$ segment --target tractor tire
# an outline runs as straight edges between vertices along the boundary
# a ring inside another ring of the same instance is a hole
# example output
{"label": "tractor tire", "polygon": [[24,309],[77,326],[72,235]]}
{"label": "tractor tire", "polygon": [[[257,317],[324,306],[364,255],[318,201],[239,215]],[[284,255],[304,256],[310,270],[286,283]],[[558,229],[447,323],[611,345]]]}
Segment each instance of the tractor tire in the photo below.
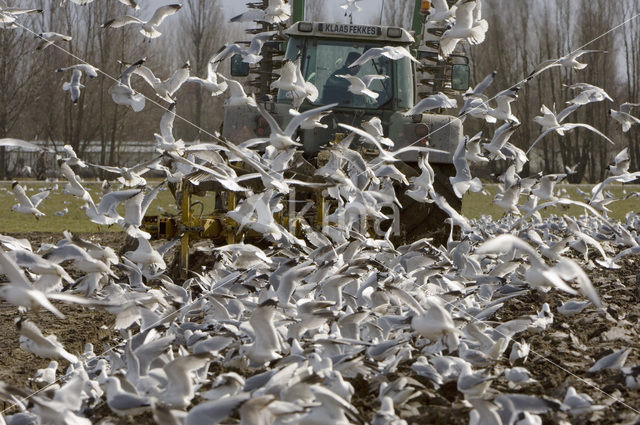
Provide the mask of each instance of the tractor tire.
{"label": "tractor tire", "polygon": [[[411,243],[424,237],[433,238],[433,245],[446,244],[450,231],[450,224],[444,221],[450,217],[434,203],[425,203],[419,202],[406,195],[407,186],[403,186],[395,192],[402,206],[400,213],[400,234],[396,236],[394,243]],[[433,186],[436,192],[444,197],[449,204],[458,212],[462,210],[462,200],[456,196],[448,178],[455,175],[455,167],[451,164],[431,164],[434,171],[435,177]],[[405,172],[407,177],[418,175],[417,164],[409,164],[412,171],[404,168],[400,170]]]}

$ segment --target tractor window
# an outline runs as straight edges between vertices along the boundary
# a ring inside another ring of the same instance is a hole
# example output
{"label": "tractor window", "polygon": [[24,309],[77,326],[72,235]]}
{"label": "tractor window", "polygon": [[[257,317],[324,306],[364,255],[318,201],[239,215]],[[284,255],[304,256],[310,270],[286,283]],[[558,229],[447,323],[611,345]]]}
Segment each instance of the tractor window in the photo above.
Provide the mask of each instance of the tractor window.
{"label": "tractor window", "polygon": [[[319,94],[318,98],[313,104],[318,106],[330,103],[337,102],[343,107],[363,109],[370,109],[402,107],[410,107],[413,102],[413,82],[410,62],[406,59],[398,61],[393,61],[385,57],[380,57],[370,60],[358,68],[351,68],[347,66],[371,47],[380,47],[380,45],[321,39],[307,39],[305,49],[300,42],[289,46],[295,48],[287,52],[287,58],[295,58],[299,52],[304,51],[302,70],[306,80],[314,84],[318,90]],[[353,94],[347,90],[350,84],[348,80],[337,75],[351,75],[362,78],[367,75],[382,75],[388,78],[380,80],[374,80],[369,84],[369,89],[378,95],[375,99],[369,96]],[[287,93],[279,93],[279,98],[286,98]],[[393,105],[395,92],[397,105]]]}

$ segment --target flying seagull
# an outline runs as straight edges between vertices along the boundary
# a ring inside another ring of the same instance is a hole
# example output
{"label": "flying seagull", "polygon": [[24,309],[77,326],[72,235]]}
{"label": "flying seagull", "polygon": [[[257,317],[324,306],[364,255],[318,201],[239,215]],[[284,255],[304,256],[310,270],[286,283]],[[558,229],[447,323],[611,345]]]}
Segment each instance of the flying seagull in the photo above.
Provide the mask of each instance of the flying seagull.
{"label": "flying seagull", "polygon": [[13,194],[18,202],[18,204],[12,206],[12,211],[28,214],[32,214],[37,218],[46,215],[37,209],[37,208],[44,199],[49,195],[50,191],[46,190],[27,198],[27,195],[21,185],[17,182],[13,182],[12,187]]}
{"label": "flying seagull", "polygon": [[386,46],[379,48],[371,48],[365,51],[362,55],[349,65],[349,68],[362,65],[372,59],[382,56],[386,57],[392,60],[397,60],[406,57],[414,62],[419,64],[420,62],[412,56],[410,52],[404,46]]}
{"label": "flying seagull", "polygon": [[143,21],[138,18],[129,15],[109,20],[102,25],[103,28],[117,28],[132,24],[137,24],[141,25],[140,32],[146,37],[151,39],[159,37],[162,33],[158,31],[157,27],[161,25],[165,18],[177,12],[183,6],[180,4],[172,4],[159,7],[148,21]]}
{"label": "flying seagull", "polygon": [[585,50],[579,49],[559,58],[547,60],[541,63],[531,72],[527,78],[529,80],[535,77],[544,71],[553,67],[561,67],[579,70],[586,68],[587,64],[579,62],[577,59],[581,56],[588,53],[607,53],[606,51],[598,50]]}

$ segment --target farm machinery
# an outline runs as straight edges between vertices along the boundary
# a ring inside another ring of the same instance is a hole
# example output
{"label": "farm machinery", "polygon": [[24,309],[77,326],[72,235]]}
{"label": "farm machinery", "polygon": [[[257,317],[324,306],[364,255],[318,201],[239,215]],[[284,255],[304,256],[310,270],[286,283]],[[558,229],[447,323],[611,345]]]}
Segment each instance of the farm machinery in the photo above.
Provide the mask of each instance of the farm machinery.
{"label": "farm machinery", "polygon": [[[403,115],[421,98],[440,91],[450,95],[466,90],[469,85],[469,68],[467,58],[455,52],[444,60],[438,54],[438,38],[446,28],[425,28],[424,22],[430,7],[429,1],[415,0],[411,31],[393,26],[314,22],[305,20],[305,0],[293,0],[289,26],[284,28],[262,22],[260,27],[246,32],[253,33],[279,29],[277,39],[264,44],[261,54],[263,58],[256,66],[245,63],[239,54],[231,58],[231,76],[247,78],[247,84],[254,87],[257,100],[283,129],[291,118],[292,98],[283,90],[272,90],[271,85],[284,61],[300,59],[300,68],[305,79],[317,87],[319,94],[315,102],[307,100],[299,107],[301,111],[336,102],[331,114],[323,120],[326,128],[300,129],[297,134],[301,147],[288,174],[299,180],[321,183],[314,174],[328,159],[326,147],[343,139],[346,135],[338,122],[355,126],[374,117],[380,118],[386,136],[395,142],[394,150],[413,145],[427,145],[450,153],[431,154],[429,161],[435,172],[434,188],[458,211],[462,201],[456,197],[448,180],[455,172],[452,162],[452,155],[463,132],[461,122],[454,117],[437,112],[407,116]],[[190,245],[197,239],[210,239],[232,243],[239,239],[241,226],[226,214],[235,209],[242,194],[226,190],[218,184],[195,175],[185,179],[176,197],[182,213],[178,218],[145,217],[145,228],[159,239],[182,236],[181,269],[188,270]],[[372,81],[370,88],[380,95],[375,99],[350,95],[343,90],[338,97],[328,82],[332,74],[349,64],[345,63],[352,54],[360,55],[369,49],[383,46],[404,46],[422,63],[417,65],[407,58],[394,61],[382,56],[364,63],[357,75],[378,74],[388,78]],[[297,191],[295,200],[289,200],[274,219],[295,234],[306,224],[321,230],[331,207],[320,184]],[[444,230],[445,213],[432,204],[419,203],[404,195],[404,190],[397,190],[402,208],[394,214],[393,226],[409,239]],[[257,137],[269,137],[269,125],[256,108],[245,105],[225,105],[222,135],[225,139],[235,144]],[[399,154],[399,169],[408,177],[419,175],[417,152]],[[215,209],[209,213],[192,201],[195,195],[213,196]],[[267,8],[268,0],[248,5],[257,8]],[[253,237],[250,231],[241,234],[246,238]],[[238,175],[248,172],[239,166]],[[363,155],[367,155],[366,149],[361,147]]]}

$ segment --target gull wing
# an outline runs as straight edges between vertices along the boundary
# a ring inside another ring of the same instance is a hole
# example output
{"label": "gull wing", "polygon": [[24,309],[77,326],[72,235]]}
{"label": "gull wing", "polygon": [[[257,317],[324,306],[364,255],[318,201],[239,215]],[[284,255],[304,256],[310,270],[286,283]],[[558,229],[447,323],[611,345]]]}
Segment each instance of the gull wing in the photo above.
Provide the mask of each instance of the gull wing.
{"label": "gull wing", "polygon": [[610,144],[614,144],[614,142],[605,135],[598,130],[592,126],[587,124],[581,123],[570,123],[566,124],[563,124],[559,127],[564,130],[571,130],[575,128],[580,127],[585,128],[597,134],[609,142]]}
{"label": "gull wing", "polygon": [[32,289],[32,287],[29,281],[26,277],[23,271],[13,259],[0,247],[0,269],[3,275],[5,275],[11,284],[22,287]]}
{"label": "gull wing", "polygon": [[544,71],[552,67],[561,66],[560,59],[550,59],[540,63],[529,75],[526,80],[528,80],[538,75]]}
{"label": "gull wing", "polygon": [[139,75],[155,90],[156,86],[163,82],[155,76],[153,72],[149,68],[141,64],[135,68],[134,68],[132,72]]}
{"label": "gull wing", "polygon": [[481,255],[495,253],[504,253],[513,250],[518,250],[523,252],[535,259],[540,263],[543,263],[542,259],[538,254],[533,247],[518,237],[511,234],[503,234],[484,242],[476,249],[475,253]]}
{"label": "gull wing", "polygon": [[455,26],[462,28],[472,28],[474,22],[473,15],[473,11],[476,6],[476,1],[471,1],[466,3],[465,3],[458,6],[455,12]]}
{"label": "gull wing", "polygon": [[142,24],[145,22],[138,18],[130,15],[126,15],[124,16],[112,19],[106,22],[102,26],[102,28],[119,28],[131,24]]}
{"label": "gull wing", "polygon": [[303,112],[298,115],[293,117],[287,126],[284,131],[285,136],[291,137],[299,126],[307,119],[314,117],[321,114],[322,112],[332,108],[338,105],[338,103],[333,103],[327,105],[316,108]]}
{"label": "gull wing", "polygon": [[160,129],[161,135],[164,140],[169,143],[176,141],[173,136],[173,126],[176,114],[175,110],[176,102],[170,104],[166,112],[162,116],[160,124]]}
{"label": "gull wing", "polygon": [[618,164],[625,161],[629,161],[630,157],[628,151],[628,147],[626,147],[618,153],[615,157],[614,160],[615,164]]}
{"label": "gull wing", "polygon": [[8,147],[17,148],[24,151],[42,151],[51,152],[50,150],[44,149],[34,144],[20,139],[10,138],[0,138],[0,147]]}
{"label": "gull wing", "polygon": [[627,113],[625,114],[630,114],[632,108],[638,106],[640,106],[640,103],[624,103],[620,105],[620,112]]}
{"label": "gull wing", "polygon": [[125,85],[131,88],[130,84],[130,80],[131,74],[146,61],[146,58],[143,58],[130,65],[123,71],[119,77],[119,79],[120,83]]}
{"label": "gull wing", "polygon": [[160,190],[163,186],[165,182],[166,181],[163,181],[155,187],[148,193],[145,195],[142,201],[141,206],[141,216],[144,217],[148,208],[153,201],[157,196]]}
{"label": "gull wing", "polygon": [[12,190],[14,195],[16,199],[19,203],[20,204],[24,206],[34,206],[32,202],[29,197],[27,197],[25,192],[21,185],[16,182],[14,182],[12,186]]}
{"label": "gull wing", "polygon": [[47,190],[40,192],[30,197],[30,200],[33,205],[33,206],[37,208],[40,203],[46,198],[47,198],[50,193],[50,190]]}
{"label": "gull wing", "polygon": [[371,59],[375,58],[383,54],[384,49],[382,48],[371,48],[366,51],[358,58],[351,64],[348,67],[350,68],[361,65],[365,63]]}
{"label": "gull wing", "polygon": [[259,33],[253,37],[247,50],[247,53],[252,54],[259,54],[261,50],[264,43],[274,35],[276,34],[276,31],[269,31],[265,32]]}
{"label": "gull wing", "polygon": [[377,75],[373,74],[375,75],[367,75],[363,76],[362,80],[366,87],[370,85],[372,81],[377,80],[383,80],[388,78],[388,76],[384,75]]}
{"label": "gull wing", "polygon": [[576,110],[582,105],[579,104],[573,104],[565,108],[556,115],[556,119],[558,123],[560,123],[570,114]]}
{"label": "gull wing", "polygon": [[210,61],[217,63],[222,61],[228,57],[234,54],[242,54],[244,55],[248,53],[237,44],[233,43],[223,47],[216,55],[214,55]]}
{"label": "gull wing", "polygon": [[401,46],[387,46],[382,49],[381,55],[393,60],[398,60],[404,57],[406,57],[416,63],[421,63],[417,59],[413,57],[409,51],[405,47]]}
{"label": "gull wing", "polygon": [[164,82],[166,86],[168,93],[172,96],[182,85],[189,77],[191,71],[185,65],[174,72],[171,77]]}
{"label": "gull wing", "polygon": [[471,95],[469,94],[475,95],[483,93],[493,82],[497,74],[497,71],[494,71],[488,75],[479,83],[473,88],[474,89],[469,91],[464,95]]}
{"label": "gull wing", "polygon": [[279,125],[268,111],[266,111],[262,105],[258,103],[257,106],[258,111],[267,122],[269,126],[272,133],[277,133],[282,134],[283,132]]}
{"label": "gull wing", "polygon": [[155,27],[160,25],[166,17],[171,15],[175,13],[183,7],[179,4],[171,4],[169,5],[163,6],[157,9],[156,10],[149,21],[147,21],[147,24]]}

